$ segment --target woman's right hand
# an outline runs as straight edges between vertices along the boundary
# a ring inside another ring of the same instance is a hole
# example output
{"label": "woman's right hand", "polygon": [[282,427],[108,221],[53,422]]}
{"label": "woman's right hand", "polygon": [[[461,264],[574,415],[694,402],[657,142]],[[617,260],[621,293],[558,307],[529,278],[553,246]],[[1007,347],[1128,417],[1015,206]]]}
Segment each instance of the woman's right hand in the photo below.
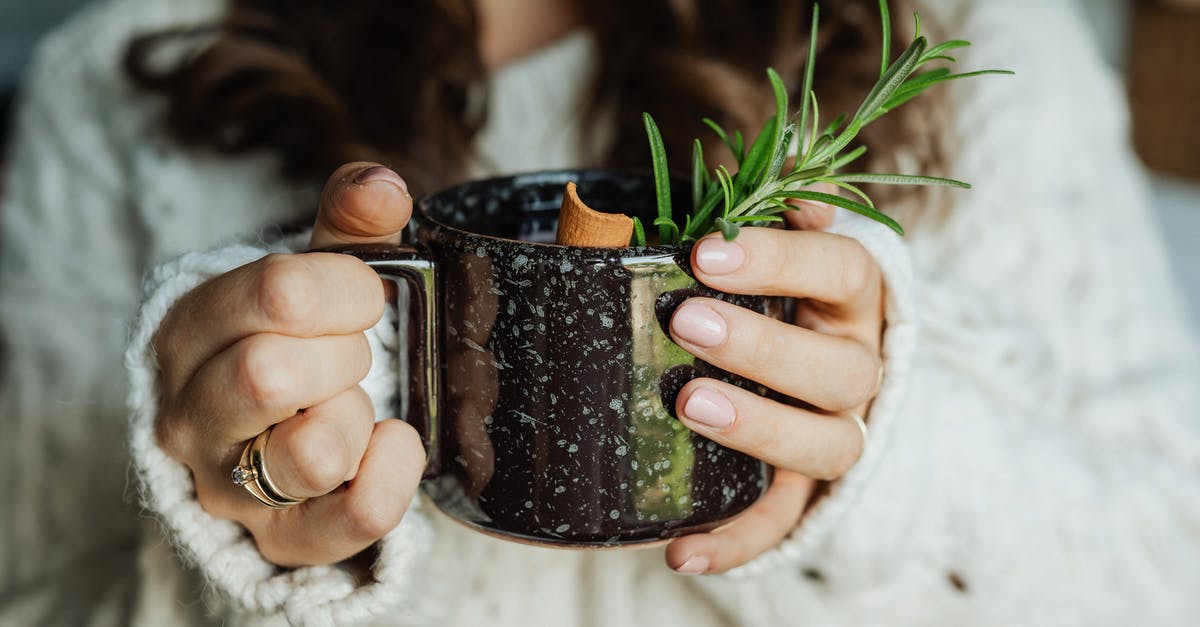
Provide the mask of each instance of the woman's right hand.
{"label": "woman's right hand", "polygon": [[[169,312],[153,340],[162,375],[162,398],[156,422],[156,437],[164,450],[191,470],[200,504],[211,515],[241,523],[252,535],[265,559],[286,567],[334,563],[359,553],[398,525],[419,483],[426,457],[419,437],[407,423],[392,419],[375,422],[372,403],[358,383],[368,374],[372,355],[364,332],[382,318],[385,293],[376,272],[350,255],[314,252],[302,254],[274,254],[211,279],[186,295]],[[412,199],[399,175],[376,164],[356,163],[337,169],[325,186],[310,248],[349,243],[397,242],[412,212]],[[280,491],[308,500],[287,509],[268,509],[229,477],[248,441],[274,425],[263,456]]]}

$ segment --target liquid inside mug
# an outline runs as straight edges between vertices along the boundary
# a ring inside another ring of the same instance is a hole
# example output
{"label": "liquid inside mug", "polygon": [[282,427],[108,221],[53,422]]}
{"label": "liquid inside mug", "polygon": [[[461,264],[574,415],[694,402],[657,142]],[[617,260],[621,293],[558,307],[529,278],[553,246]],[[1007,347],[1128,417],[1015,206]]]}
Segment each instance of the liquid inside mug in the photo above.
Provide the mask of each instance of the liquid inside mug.
{"label": "liquid inside mug", "polygon": [[602,249],[559,246],[552,243],[565,182],[576,181],[581,199],[597,210],[639,216],[645,224],[653,223],[655,196],[652,178],[602,170],[544,172],[471,182],[425,197],[415,208],[407,247],[356,246],[337,249],[360,256],[382,276],[407,284],[408,374],[397,385],[407,396],[407,418],[423,436],[429,456],[422,490],[444,513],[480,531],[513,540],[560,546],[590,547],[643,544],[714,528],[754,503],[770,485],[770,468],[756,459],[717,444],[687,429],[674,416],[674,400],[683,383],[700,375],[729,381],[762,394],[768,390],[696,359],[670,340],[665,327],[675,307],[691,295],[714,296],[774,317],[781,314],[781,299],[727,295],[700,286],[689,272],[689,250],[681,247]]}

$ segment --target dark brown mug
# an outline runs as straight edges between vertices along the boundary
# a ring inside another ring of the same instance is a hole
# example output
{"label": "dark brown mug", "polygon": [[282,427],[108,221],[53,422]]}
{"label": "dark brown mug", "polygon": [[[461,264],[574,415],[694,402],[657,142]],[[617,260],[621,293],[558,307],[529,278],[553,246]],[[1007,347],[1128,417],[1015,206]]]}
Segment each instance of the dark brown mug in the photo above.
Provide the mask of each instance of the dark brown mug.
{"label": "dark brown mug", "polygon": [[674,417],[674,400],[683,384],[697,376],[714,377],[766,394],[765,388],[700,361],[670,340],[666,325],[674,308],[691,295],[711,296],[778,317],[781,299],[729,295],[699,285],[689,270],[689,248],[676,246],[602,249],[561,246],[552,243],[565,182],[576,181],[582,199],[597,210],[638,216],[647,224],[653,221],[655,196],[652,177],[605,171],[579,170],[546,172],[469,182],[423,198],[416,207],[406,247],[359,246],[340,249],[365,259],[381,276],[408,284],[408,331],[407,418],[422,434],[429,455],[423,490],[442,511],[473,528],[509,539],[561,546],[609,546],[641,544],[714,528],[753,504],[769,486],[771,469],[757,459],[721,446],[689,430]]}

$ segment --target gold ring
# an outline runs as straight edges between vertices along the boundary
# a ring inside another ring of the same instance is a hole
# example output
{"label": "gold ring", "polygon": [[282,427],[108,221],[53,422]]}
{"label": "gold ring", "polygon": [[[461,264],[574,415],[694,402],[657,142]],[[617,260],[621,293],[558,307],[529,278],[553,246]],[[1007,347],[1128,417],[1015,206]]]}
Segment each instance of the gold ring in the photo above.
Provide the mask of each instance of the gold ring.
{"label": "gold ring", "polygon": [[231,479],[234,484],[243,487],[262,504],[273,509],[282,509],[299,504],[307,499],[289,496],[277,487],[266,468],[264,451],[274,426],[272,426],[261,433],[248,443],[243,450],[238,465],[234,467],[231,473]]}

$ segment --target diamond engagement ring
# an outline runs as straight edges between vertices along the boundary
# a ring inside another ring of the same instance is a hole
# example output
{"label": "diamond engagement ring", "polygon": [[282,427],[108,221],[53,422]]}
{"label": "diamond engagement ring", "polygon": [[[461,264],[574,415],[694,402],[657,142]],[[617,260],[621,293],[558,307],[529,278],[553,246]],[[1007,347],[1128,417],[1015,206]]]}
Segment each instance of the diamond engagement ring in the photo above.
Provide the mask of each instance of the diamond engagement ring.
{"label": "diamond engagement ring", "polygon": [[264,451],[274,426],[271,426],[248,443],[242,453],[238,465],[233,468],[230,476],[233,483],[244,488],[262,504],[273,509],[282,509],[299,504],[307,499],[290,496],[278,488],[276,484],[272,481],[265,464]]}

